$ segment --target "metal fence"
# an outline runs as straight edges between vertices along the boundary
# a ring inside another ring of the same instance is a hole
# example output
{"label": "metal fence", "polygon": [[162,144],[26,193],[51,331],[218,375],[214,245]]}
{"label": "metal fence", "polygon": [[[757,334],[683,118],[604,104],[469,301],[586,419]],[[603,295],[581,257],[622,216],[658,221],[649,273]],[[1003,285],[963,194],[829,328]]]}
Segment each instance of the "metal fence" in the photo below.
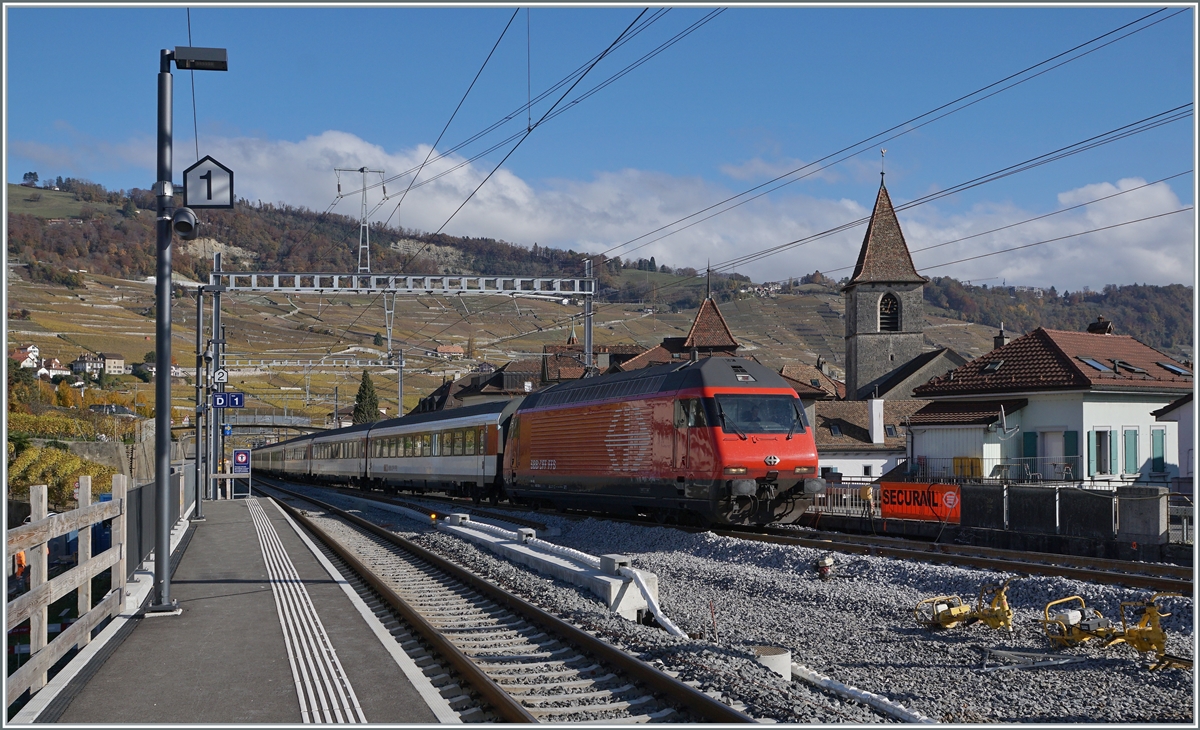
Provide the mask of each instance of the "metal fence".
{"label": "metal fence", "polygon": [[[852,477],[842,476],[839,481],[829,483],[824,493],[815,497],[809,511],[838,515],[880,518],[879,485],[869,477]],[[863,498],[869,494],[869,499]]]}
{"label": "metal fence", "polygon": [[[854,477],[842,476],[839,481],[830,481],[824,494],[815,496],[808,512],[854,517],[882,519],[881,511],[880,486],[869,477]],[[1189,494],[1175,492],[1168,495],[1168,502],[1170,543],[1192,544],[1195,536],[1193,497]],[[1118,483],[1100,482],[1088,482],[1065,484],[1043,482],[1021,485],[1051,489],[1066,487],[1094,492],[1110,492],[1115,494]]]}
{"label": "metal fence", "polygon": [[[148,482],[130,490],[127,495],[127,577],[132,577],[133,573],[154,549],[156,540],[155,531],[157,496],[154,482]],[[195,496],[194,476],[189,464],[172,466],[169,493],[169,524],[173,525],[179,520],[182,508],[185,512],[188,506],[194,504]]]}
{"label": "metal fence", "polygon": [[[1087,477],[1081,456],[998,458],[964,457],[935,458],[919,456],[908,462],[907,477],[917,481],[932,481],[951,482],[968,480],[985,482],[990,481],[1011,483],[1060,482],[1081,481]],[[1113,480],[1119,480],[1119,475],[1112,475]]]}

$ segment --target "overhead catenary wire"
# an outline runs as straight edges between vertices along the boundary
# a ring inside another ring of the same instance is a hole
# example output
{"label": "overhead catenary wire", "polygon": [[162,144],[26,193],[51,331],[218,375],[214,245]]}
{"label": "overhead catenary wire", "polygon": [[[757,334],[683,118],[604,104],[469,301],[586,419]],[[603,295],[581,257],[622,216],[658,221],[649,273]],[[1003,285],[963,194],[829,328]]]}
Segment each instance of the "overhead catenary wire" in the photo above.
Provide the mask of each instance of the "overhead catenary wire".
{"label": "overhead catenary wire", "polygon": [[[193,119],[196,157],[197,163],[199,160],[198,131],[198,121],[196,99],[194,83],[194,70],[190,70],[190,83],[193,111]],[[192,36],[190,16],[190,7],[186,9],[187,13],[188,45],[192,47]]]}
{"label": "overhead catenary wire", "polygon": [[[1139,23],[1147,18],[1153,16],[1153,14],[1157,14],[1155,13],[1151,13],[1151,16],[1147,16],[1138,20],[1137,19],[1135,23]],[[1109,34],[1105,34],[1105,35],[1109,35],[1113,34],[1119,30],[1121,30],[1122,29],[1118,29],[1114,31],[1110,31]],[[1087,46],[1087,43],[1085,43],[1086,44],[1081,44],[1083,45],[1075,48],[1076,49],[1080,48],[1083,46]],[[1133,25],[1133,24],[1129,24],[1125,26],[1122,26],[1122,28],[1128,28],[1129,25]],[[1092,42],[1096,41],[1096,38],[1093,38],[1093,40],[1089,42],[1088,43],[1092,43]],[[1161,21],[1167,19],[1165,18],[1158,20],[1158,22],[1163,22]],[[1097,49],[1091,49],[1093,50],[1088,50],[1088,53],[1091,53],[1092,51]],[[659,287],[659,289],[665,288],[669,288],[667,287]],[[998,83],[1002,83],[1004,79],[1002,79],[1001,82],[996,82]],[[1081,56],[1076,56],[1076,58],[1081,58]],[[1014,76],[1019,76],[1019,74],[1014,74]],[[1116,42],[1116,40],[1112,41],[1109,42]],[[1043,63],[1044,65],[1046,61],[1043,61]],[[1141,29],[1137,29],[1140,30],[1145,29],[1143,28]],[[1117,40],[1120,40],[1120,38],[1117,38]],[[1058,56],[1055,56],[1055,58],[1058,58]],[[491,307],[488,307],[488,309],[491,309]],[[1162,11],[1156,11],[1159,12],[1164,12]],[[1071,60],[1076,60],[1074,59],[1068,59]],[[1098,36],[1101,37],[1105,37],[1103,36]],[[1066,53],[1070,53],[1068,52],[1063,52]],[[1070,62],[1068,61],[1063,61],[1066,62]],[[1014,78],[1012,77],[1007,77],[1010,78]],[[485,310],[480,310],[483,311],[487,311]],[[1125,37],[1127,36],[1123,36],[1121,37]],[[690,279],[690,277],[687,278]],[[686,281],[686,280],[687,279],[683,280]],[[1171,17],[1173,16],[1168,16]],[[1133,34],[1128,34],[1131,35]],[[1059,54],[1062,55],[1064,54]],[[1027,80],[1029,79],[1024,79]],[[991,84],[994,85],[996,84]]]}
{"label": "overhead catenary wire", "polygon": [[1193,206],[1186,206],[1175,210],[1101,227],[1022,245],[955,260],[922,267],[922,270],[928,270],[976,260],[1002,254],[1025,249],[1067,239],[1147,221],[1153,220],[1193,210]]}
{"label": "overhead catenary wire", "polygon": [[[528,104],[536,105],[579,76],[598,57],[592,57],[566,76],[541,92],[526,105],[522,105],[473,135],[431,158],[430,162],[437,162],[471,144],[517,118],[521,112],[525,112]],[[620,48],[668,13],[670,9],[659,9],[625,36],[615,48]],[[657,54],[708,21],[718,13],[710,14],[673,38],[665,42],[648,55]],[[421,166],[415,166],[387,178],[384,182],[389,183],[415,173]],[[519,132],[492,146],[489,151],[501,147],[519,137]],[[426,179],[427,183],[437,178]],[[637,64],[643,63],[644,56]],[[422,187],[418,184],[413,187]]]}
{"label": "overhead catenary wire", "polygon": [[[1190,102],[1087,138],[1043,154],[924,196],[895,207],[895,211],[901,211],[961,192],[1083,152],[1189,117],[1192,113]],[[754,252],[718,263],[716,270],[723,270],[746,264],[787,249],[799,246],[867,222],[871,216],[866,216],[832,229]]]}
{"label": "overhead catenary wire", "polygon": [[[1140,190],[1184,175],[1191,174],[1194,170],[1188,170],[1108,195],[1047,213],[967,236],[920,248],[910,249],[910,253],[914,254],[962,242],[1058,215]],[[852,269],[855,265],[849,265],[828,270],[821,273],[832,273]]]}
{"label": "overhead catenary wire", "polygon": [[[1023,245],[929,266],[921,267],[923,271],[1016,251],[1045,244],[1157,219],[1193,210],[1194,206],[1187,206],[1176,210],[1074,233]],[[520,339],[544,330],[548,327],[544,326],[537,329],[519,333],[506,337],[499,338],[487,344],[493,346],[501,343]],[[593,313],[598,313],[623,304],[619,301],[596,306]],[[547,326],[552,327],[563,326],[577,315],[571,315],[553,321]],[[682,282],[673,282],[657,289],[658,291],[675,286]],[[689,280],[693,277],[685,277],[683,281]]]}
{"label": "overhead catenary wire", "polygon": [[[401,195],[392,213],[385,222],[385,227],[391,218],[400,207],[419,176],[459,111],[503,39],[509,28],[519,12],[519,7],[509,19],[502,31],[452,113],[422,162],[412,176],[407,187]],[[402,265],[401,270],[405,269]]]}
{"label": "overhead catenary wire", "polygon": [[[1105,143],[1126,137],[1139,131],[1146,131],[1159,125],[1156,124],[1149,125],[1135,131],[1128,129],[1139,123],[1134,123],[1134,125],[1125,125],[1102,135],[1098,135],[1070,146],[1030,159],[1037,160],[1049,156],[1054,156],[1053,159],[1048,159],[1040,164],[1070,156],[1066,154],[1055,156],[1055,152],[1069,149],[1073,147],[1079,147],[1076,151],[1069,154],[1088,150]],[[1041,165],[1028,165],[1028,160],[1024,163],[1019,163],[1000,170],[996,172],[981,176],[975,178],[951,187],[942,193],[947,194],[952,194],[953,191],[958,191],[965,188],[965,186],[975,187],[1009,175],[1024,171]],[[1025,223],[1037,220],[1059,213],[1074,209],[1124,194],[1186,174],[1192,171],[1187,171],[1172,175],[1157,181],[1136,187],[1131,189],[1083,203],[1054,213],[1039,216],[1006,226],[995,230],[1001,230]],[[823,238],[859,225],[861,225],[869,220],[869,216],[832,228],[804,239],[797,239],[798,242],[808,243],[819,238]],[[693,277],[688,276],[686,277],[680,277],[673,281],[653,288],[653,293],[657,293],[691,281]],[[941,193],[928,196],[912,201],[902,206],[897,206],[895,210],[905,210],[936,199],[943,195]],[[436,337],[453,327],[466,320],[468,316],[461,316],[460,319],[441,330],[431,337],[430,340],[436,340]],[[532,334],[539,330],[529,331],[495,341],[492,344],[522,337]],[[1104,142],[1089,145],[1085,143],[1099,139],[1119,130],[1121,133],[1108,139]],[[550,326],[561,326],[576,315],[571,315],[571,318],[563,318],[552,322]],[[617,306],[620,303],[609,303],[611,304],[601,305],[596,308],[596,312],[604,311],[613,306]],[[479,310],[472,314],[477,314],[485,312],[503,305],[503,303]],[[778,247],[771,249],[767,249],[767,256],[772,255],[779,252]],[[1052,240],[1058,240],[1088,233],[1095,232],[1095,230],[1054,239]],[[722,269],[727,268],[733,268],[736,264],[736,262],[732,265],[728,263],[720,265]],[[1140,220],[1128,221],[1119,225],[1125,225],[1132,223],[1140,222]],[[1161,114],[1146,119],[1153,119],[1161,117]],[[948,262],[940,265],[949,265],[956,262]],[[1018,250],[1020,247],[1012,249],[1006,249],[1004,252],[1011,250]],[[1040,243],[1047,243],[1052,241],[1043,241],[1036,245],[1040,245]],[[719,269],[709,266],[714,271]],[[967,238],[974,238],[974,235]],[[1187,112],[1184,116],[1191,113]],[[937,244],[940,246],[946,244]]]}
{"label": "overhead catenary wire", "polygon": [[[892,140],[962,110],[1096,51],[1184,12],[1182,10],[1143,26],[995,91],[911,127],[907,126],[1047,64],[1114,34],[1138,24],[1166,10],[1160,9],[1028,67],[924,113],[800,167],[792,170],[667,224],[601,252],[602,257],[721,206],[780,181],[786,181],[761,193],[636,247],[630,250],[636,250],[705,221],[799,180],[806,178],[833,165],[859,155],[871,146]],[[859,147],[863,148],[826,164],[821,163]],[[789,180],[787,178],[814,167],[805,175]],[[903,130],[886,138],[879,139],[897,130]]]}
{"label": "overhead catenary wire", "polygon": [[[584,101],[655,57],[724,11],[719,9],[710,13],[639,59],[556,110],[543,121],[549,121],[570,110],[575,105]],[[482,158],[519,138],[524,132],[517,132],[485,149],[426,179],[419,183],[412,185],[414,189],[430,184]],[[436,162],[458,150],[457,146],[439,155],[432,158],[430,162]],[[396,176],[396,178],[411,174],[413,170],[409,170]],[[516,115],[514,114],[501,121],[509,121]],[[534,97],[533,103],[540,101],[542,97]]]}
{"label": "overhead catenary wire", "polygon": [[[603,52],[596,57],[588,67],[545,113],[538,122],[528,129],[492,170],[472,191],[462,203],[451,214],[433,235],[438,235],[453,219],[491,178],[528,137],[537,129],[562,101],[594,67],[614,49],[620,41],[636,24],[649,9],[645,8]],[[417,253],[423,251],[429,245],[428,241]]]}

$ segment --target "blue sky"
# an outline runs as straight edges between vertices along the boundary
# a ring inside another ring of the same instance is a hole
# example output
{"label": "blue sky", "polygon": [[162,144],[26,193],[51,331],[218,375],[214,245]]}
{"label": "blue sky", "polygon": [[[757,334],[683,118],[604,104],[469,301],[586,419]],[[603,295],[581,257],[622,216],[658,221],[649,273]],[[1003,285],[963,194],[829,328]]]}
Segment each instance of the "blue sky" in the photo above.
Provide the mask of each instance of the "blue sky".
{"label": "blue sky", "polygon": [[[730,8],[634,71],[535,130],[461,212],[450,214],[503,157],[507,146],[414,191],[399,209],[389,200],[376,217],[411,228],[600,252],[614,247],[1149,14],[1159,8],[817,8]],[[230,72],[195,74],[200,155],[211,154],[236,170],[239,196],[324,210],[337,197],[335,167],[382,167],[390,177],[421,162],[515,8],[223,8],[198,6],[192,10],[192,45],[228,47]],[[718,217],[634,251],[675,266],[704,266],[841,225],[869,213],[878,187],[879,147],[887,147],[887,187],[897,205],[1194,100],[1194,10],[1169,6],[1154,19],[1180,13],[1129,37]],[[87,178],[113,188],[150,187],[153,179],[157,51],[188,43],[185,8],[6,8],[6,13],[6,180],[19,183],[24,172]],[[1110,283],[1193,283],[1196,215],[1191,211],[962,264],[933,268],[936,264],[1185,208],[1194,202],[1194,175],[1188,174],[1067,213],[913,256],[923,273],[1073,289]],[[1120,192],[1193,168],[1196,120],[1188,118],[900,213],[913,251]],[[444,151],[512,111],[607,47],[642,9],[628,8],[535,8],[519,13],[441,143]],[[862,226],[737,268],[760,281],[853,265]],[[714,8],[673,8],[595,67],[567,99],[575,98],[709,13]],[[189,73],[175,72],[175,177],[196,158]],[[523,112],[516,121],[421,174],[424,180],[526,126]],[[347,196],[334,210],[356,216],[360,200]],[[387,186],[393,196],[408,182],[400,178]],[[549,100],[532,109],[535,122],[550,105]]]}

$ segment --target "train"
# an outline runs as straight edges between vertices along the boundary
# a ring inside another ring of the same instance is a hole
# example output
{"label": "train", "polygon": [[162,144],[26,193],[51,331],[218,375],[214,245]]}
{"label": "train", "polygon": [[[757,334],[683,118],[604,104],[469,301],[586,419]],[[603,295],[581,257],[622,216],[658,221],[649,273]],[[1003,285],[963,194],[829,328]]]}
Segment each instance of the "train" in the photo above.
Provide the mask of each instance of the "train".
{"label": "train", "polygon": [[684,524],[763,524],[795,521],[810,505],[813,497],[824,492],[813,433],[797,394],[777,373],[752,360],[730,357],[708,357],[561,383],[525,396],[433,412],[416,414],[302,436],[256,449],[251,457],[255,472],[291,479],[338,484],[395,493],[437,491],[472,499],[640,517]]}

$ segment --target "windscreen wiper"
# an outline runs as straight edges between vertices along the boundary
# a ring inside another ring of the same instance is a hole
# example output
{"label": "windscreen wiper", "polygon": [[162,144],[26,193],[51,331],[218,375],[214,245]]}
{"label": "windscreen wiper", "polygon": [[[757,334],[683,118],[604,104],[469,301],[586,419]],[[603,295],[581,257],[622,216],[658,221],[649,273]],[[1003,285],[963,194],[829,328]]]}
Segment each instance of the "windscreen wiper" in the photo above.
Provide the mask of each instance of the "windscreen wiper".
{"label": "windscreen wiper", "polygon": [[[731,430],[726,418],[726,414],[718,399],[717,404],[720,419],[724,430],[727,431]],[[742,440],[747,440],[747,436],[739,430],[735,424],[732,428],[733,432],[737,434]]]}
{"label": "windscreen wiper", "polygon": [[796,426],[800,424],[802,429],[800,433],[803,433],[803,423],[801,420],[801,416],[794,408],[793,413],[794,419],[787,435],[787,440],[791,440],[795,431]]}

